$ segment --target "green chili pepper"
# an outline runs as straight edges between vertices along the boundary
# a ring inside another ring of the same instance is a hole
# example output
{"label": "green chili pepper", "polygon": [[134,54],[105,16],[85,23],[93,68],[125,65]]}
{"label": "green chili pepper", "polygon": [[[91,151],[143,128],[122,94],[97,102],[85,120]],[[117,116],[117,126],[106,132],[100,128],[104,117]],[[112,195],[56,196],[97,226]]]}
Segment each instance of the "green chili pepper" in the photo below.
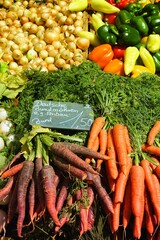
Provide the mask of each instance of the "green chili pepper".
{"label": "green chili pepper", "polygon": [[139,43],[141,39],[140,33],[136,29],[129,25],[125,24],[124,24],[120,26],[119,31],[119,43],[120,45],[129,46],[133,46]]}
{"label": "green chili pepper", "polygon": [[131,13],[135,14],[136,15],[137,15],[141,12],[142,8],[141,4],[137,3],[131,3],[127,4],[127,5],[124,9]]}
{"label": "green chili pepper", "polygon": [[157,5],[150,3],[146,5],[142,8],[142,12],[141,12],[143,16],[148,17],[148,16],[157,15],[159,14],[159,9]]}
{"label": "green chili pepper", "polygon": [[123,24],[130,24],[130,19],[132,18],[132,14],[126,10],[122,10],[117,14],[116,19],[116,25],[118,28]]}
{"label": "green chili pepper", "polygon": [[98,28],[97,33],[97,35],[101,42],[102,41],[104,43],[109,43],[107,44],[115,45],[117,42],[117,36],[115,35],[118,35],[118,31],[115,25],[111,24],[106,24],[102,25],[102,26]]}
{"label": "green chili pepper", "polygon": [[131,20],[130,22],[132,26],[136,28],[139,32],[141,35],[141,36],[145,36],[148,35],[149,29],[149,28],[144,18],[142,17],[144,16],[134,16]]}
{"label": "green chili pepper", "polygon": [[160,72],[160,51],[159,51],[153,55],[153,59],[155,64],[156,70],[156,72]]}

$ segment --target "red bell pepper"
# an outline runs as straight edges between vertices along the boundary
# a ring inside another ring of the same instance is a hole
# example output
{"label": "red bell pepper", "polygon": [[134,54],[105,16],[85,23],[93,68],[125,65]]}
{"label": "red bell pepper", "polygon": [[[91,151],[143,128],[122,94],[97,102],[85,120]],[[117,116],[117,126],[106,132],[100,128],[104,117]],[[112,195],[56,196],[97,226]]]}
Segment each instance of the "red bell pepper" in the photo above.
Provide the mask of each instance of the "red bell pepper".
{"label": "red bell pepper", "polygon": [[114,54],[114,58],[119,59],[123,59],[124,57],[124,55],[126,47],[122,46],[120,46],[116,45],[118,46],[113,46],[113,49],[112,47]]}
{"label": "red bell pepper", "polygon": [[104,20],[109,24],[116,24],[116,17],[117,13],[112,13],[114,14],[105,14],[103,17]]}
{"label": "red bell pepper", "polygon": [[136,0],[108,0],[106,1],[113,5],[119,8],[120,9],[122,9],[126,7],[126,5],[128,5],[130,3],[136,2]]}

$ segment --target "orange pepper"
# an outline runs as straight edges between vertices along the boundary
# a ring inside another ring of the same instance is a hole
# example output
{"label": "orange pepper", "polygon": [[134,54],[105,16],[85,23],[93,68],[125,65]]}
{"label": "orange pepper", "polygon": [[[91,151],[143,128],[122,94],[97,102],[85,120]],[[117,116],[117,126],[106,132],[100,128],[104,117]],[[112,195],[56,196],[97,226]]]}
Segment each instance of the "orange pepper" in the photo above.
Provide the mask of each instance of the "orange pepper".
{"label": "orange pepper", "polygon": [[119,59],[116,58],[112,60],[104,67],[103,71],[110,73],[116,74],[118,75],[122,75],[120,76],[124,75],[124,65],[123,61],[122,61]]}
{"label": "orange pepper", "polygon": [[109,44],[102,44],[96,47],[89,53],[88,58],[90,60],[98,64],[101,68],[102,69],[113,59],[114,53],[112,49],[112,46]]}

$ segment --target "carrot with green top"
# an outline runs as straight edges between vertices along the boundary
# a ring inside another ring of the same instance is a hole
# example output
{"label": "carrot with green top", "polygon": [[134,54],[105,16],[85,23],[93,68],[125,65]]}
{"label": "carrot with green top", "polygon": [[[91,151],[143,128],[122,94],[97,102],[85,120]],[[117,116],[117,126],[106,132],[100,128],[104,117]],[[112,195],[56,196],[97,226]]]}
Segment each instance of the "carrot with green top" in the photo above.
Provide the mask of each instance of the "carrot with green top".
{"label": "carrot with green top", "polygon": [[149,236],[152,236],[154,232],[155,227],[155,223],[153,215],[154,215],[153,209],[150,197],[147,188],[145,191],[145,198],[144,213],[144,224],[148,233],[151,235]]}
{"label": "carrot with green top", "polygon": [[146,186],[150,195],[151,200],[153,205],[153,207],[157,220],[158,226],[160,222],[160,207],[157,201],[157,195],[154,183],[153,182],[153,178],[152,173],[150,167],[149,161],[145,159],[142,159],[140,163],[144,170],[145,174],[145,180]]}
{"label": "carrot with green top", "polygon": [[113,138],[113,128],[109,128],[107,132],[107,154],[110,158],[109,160],[104,162],[105,163],[105,167],[107,172],[107,176],[108,180],[110,178],[115,180],[116,178],[117,180],[118,174],[118,170],[116,160],[116,152],[114,143]]}
{"label": "carrot with green top", "polygon": [[120,168],[125,175],[127,171],[127,166],[128,156],[126,142],[125,133],[125,129],[124,125],[119,123],[120,124],[115,124],[113,128],[113,138],[115,146],[115,148],[117,156],[117,160],[120,167]]}
{"label": "carrot with green top", "polygon": [[98,136],[103,127],[104,127],[105,123],[105,118],[101,116],[99,117],[97,117],[92,124],[89,134],[88,140],[87,142],[87,146],[88,148],[92,148],[92,144],[93,145],[95,140]]}
{"label": "carrot with green top", "polygon": [[129,223],[131,216],[132,213],[131,208],[131,186],[130,179],[128,179],[125,191],[124,199],[123,203],[122,214],[122,224],[125,231]]}
{"label": "carrot with green top", "polygon": [[155,138],[160,131],[160,122],[158,119],[154,124],[150,130],[148,134],[147,140],[147,144],[149,145],[153,145]]}
{"label": "carrot with green top", "polygon": [[[88,148],[88,150],[92,150],[96,152],[97,152],[99,148],[99,142],[100,144],[99,139],[99,137],[97,136],[92,146],[92,148]],[[91,163],[93,157],[89,156],[88,155],[85,159],[85,162],[89,164]]]}
{"label": "carrot with green top", "polygon": [[160,147],[153,145],[143,144],[142,147],[142,151],[156,156],[160,156]]}
{"label": "carrot with green top", "polygon": [[[100,131],[99,136],[99,149],[100,153],[104,154],[104,155],[106,154],[107,146],[107,130],[104,128]],[[101,159],[97,159],[97,161],[96,168],[99,169],[100,172],[101,165],[103,162],[103,160]]]}
{"label": "carrot with green top", "polygon": [[133,149],[131,145],[131,141],[129,133],[127,126],[124,126],[124,132],[126,141],[127,153],[131,153],[133,150]]}
{"label": "carrot with green top", "polygon": [[145,173],[143,167],[139,165],[133,165],[130,170],[130,174],[131,190],[131,207],[134,218],[134,222],[133,233],[136,238],[140,239],[141,235],[142,223],[144,211],[144,200],[145,182]]}

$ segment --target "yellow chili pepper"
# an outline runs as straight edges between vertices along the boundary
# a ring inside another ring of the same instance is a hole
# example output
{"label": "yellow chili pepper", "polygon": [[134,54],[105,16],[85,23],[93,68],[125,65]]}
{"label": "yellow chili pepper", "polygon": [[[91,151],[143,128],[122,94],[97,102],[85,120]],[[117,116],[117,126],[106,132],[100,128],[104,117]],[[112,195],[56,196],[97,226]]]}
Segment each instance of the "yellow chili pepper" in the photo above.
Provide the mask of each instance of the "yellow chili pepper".
{"label": "yellow chili pepper", "polygon": [[98,28],[105,24],[102,20],[102,18],[98,15],[93,13],[91,16],[91,23],[95,31],[97,31]]}
{"label": "yellow chili pepper", "polygon": [[124,55],[124,71],[125,75],[129,75],[132,72],[137,60],[139,56],[139,50],[134,46],[130,46],[126,48]]}
{"label": "yellow chili pepper", "polygon": [[150,52],[144,47],[140,47],[139,53],[143,63],[145,67],[146,67],[154,74],[156,71],[155,63],[153,58]]}
{"label": "yellow chili pepper", "polygon": [[151,73],[151,72],[147,67],[140,65],[135,65],[133,70],[132,73],[131,77],[134,78],[135,78],[141,74],[145,72]]}
{"label": "yellow chili pepper", "polygon": [[116,7],[104,0],[91,0],[91,7],[93,10],[108,14],[115,13],[120,11],[120,9]]}
{"label": "yellow chili pepper", "polygon": [[87,38],[90,42],[91,45],[93,46],[97,46],[101,44],[101,43],[96,34],[92,32],[85,31],[81,31],[77,33],[79,37]]}
{"label": "yellow chili pepper", "polygon": [[86,9],[88,5],[88,0],[74,0],[74,1],[70,3],[68,7],[69,11],[82,11]]}

